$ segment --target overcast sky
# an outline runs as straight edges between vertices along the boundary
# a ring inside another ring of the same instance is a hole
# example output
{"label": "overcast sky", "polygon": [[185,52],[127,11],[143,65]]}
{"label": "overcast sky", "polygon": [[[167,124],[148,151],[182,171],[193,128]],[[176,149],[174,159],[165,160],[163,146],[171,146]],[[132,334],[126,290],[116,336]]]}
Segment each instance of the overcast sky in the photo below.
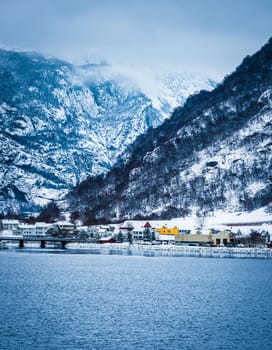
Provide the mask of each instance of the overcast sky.
{"label": "overcast sky", "polygon": [[272,34],[272,0],[116,0],[0,0],[0,46],[26,50],[33,50],[74,61],[79,61],[93,56],[104,57],[108,62],[129,65],[155,67],[167,70],[184,70],[198,72],[219,79],[233,70],[241,61],[245,55],[254,53],[266,42]]}

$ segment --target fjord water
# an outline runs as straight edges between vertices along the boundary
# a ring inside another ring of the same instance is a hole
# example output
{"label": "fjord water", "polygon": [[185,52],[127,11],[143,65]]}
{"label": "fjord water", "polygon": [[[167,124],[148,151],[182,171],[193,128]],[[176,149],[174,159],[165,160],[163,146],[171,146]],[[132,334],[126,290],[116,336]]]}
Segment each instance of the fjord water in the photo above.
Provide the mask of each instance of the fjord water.
{"label": "fjord water", "polygon": [[145,350],[158,349],[240,349],[269,350],[272,345],[272,260],[264,260],[156,257],[106,255],[30,253],[5,251],[0,253],[0,294],[1,298],[0,329],[0,349],[10,350],[17,349],[31,350],[42,349],[70,350],[85,349],[141,349]]}

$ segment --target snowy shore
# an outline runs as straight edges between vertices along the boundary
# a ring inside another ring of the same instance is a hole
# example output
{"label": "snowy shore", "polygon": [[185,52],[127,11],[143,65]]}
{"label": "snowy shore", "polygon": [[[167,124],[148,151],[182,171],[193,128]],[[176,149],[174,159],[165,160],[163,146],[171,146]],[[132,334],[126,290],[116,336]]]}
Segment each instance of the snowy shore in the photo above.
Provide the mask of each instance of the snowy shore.
{"label": "snowy shore", "polygon": [[156,256],[168,256],[183,257],[187,256],[192,257],[202,257],[225,258],[249,258],[272,259],[272,249],[266,248],[241,248],[219,247],[210,247],[188,246],[164,245],[126,244],[128,243],[118,244],[102,244],[86,243],[82,244],[72,243],[67,245],[67,250],[73,252],[83,252],[95,254],[107,254],[112,255],[116,254],[131,255]]}
{"label": "snowy shore", "polygon": [[[27,243],[24,249],[20,249],[23,251],[32,251],[36,250],[40,252],[55,251],[59,253],[88,254],[123,255],[145,256],[150,257],[162,256],[175,257],[196,257],[219,258],[236,258],[259,259],[272,259],[272,249],[268,248],[243,248],[221,247],[211,247],[189,246],[165,245],[138,244],[120,243],[109,243],[105,244],[87,243],[71,243],[67,244],[65,250],[55,246],[47,247],[45,249],[41,249],[37,243]],[[14,243],[9,243],[5,245],[5,249],[18,249],[18,245]]]}

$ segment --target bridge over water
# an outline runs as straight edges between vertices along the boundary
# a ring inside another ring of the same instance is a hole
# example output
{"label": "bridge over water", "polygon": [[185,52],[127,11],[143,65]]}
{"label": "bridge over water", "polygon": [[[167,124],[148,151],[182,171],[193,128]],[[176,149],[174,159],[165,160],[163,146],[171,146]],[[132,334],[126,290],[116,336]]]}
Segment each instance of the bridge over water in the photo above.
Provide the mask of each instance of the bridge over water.
{"label": "bridge over water", "polygon": [[24,248],[25,242],[40,242],[40,248],[44,248],[46,247],[46,243],[60,243],[62,249],[65,249],[66,244],[71,243],[82,243],[87,241],[81,239],[69,237],[61,237],[41,236],[1,236],[0,234],[0,243],[1,241],[10,242],[18,242],[19,246],[19,248]]}

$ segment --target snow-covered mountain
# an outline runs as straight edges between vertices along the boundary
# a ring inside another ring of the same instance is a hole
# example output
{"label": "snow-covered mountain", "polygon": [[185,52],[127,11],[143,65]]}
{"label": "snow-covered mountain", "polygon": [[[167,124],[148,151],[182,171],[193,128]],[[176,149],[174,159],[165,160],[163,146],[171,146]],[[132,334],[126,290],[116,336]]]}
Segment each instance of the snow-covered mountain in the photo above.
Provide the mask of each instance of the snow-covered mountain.
{"label": "snow-covered mountain", "polygon": [[138,135],[145,133],[151,127],[157,127],[169,116],[174,107],[184,102],[185,98],[196,90],[210,89],[215,85],[212,81],[191,75],[156,74],[150,71],[142,73],[131,68],[115,67],[105,64],[90,64],[77,66],[52,58],[44,57],[39,54],[0,50],[0,196],[1,212],[34,210],[51,199],[57,198],[89,175],[104,173],[108,171]]}
{"label": "snow-covered mountain", "polygon": [[170,218],[188,215],[192,209],[197,208],[197,215],[204,216],[216,210],[233,211],[248,211],[264,207],[271,211],[272,205],[272,38],[259,52],[251,56],[247,56],[239,67],[211,92],[203,91],[188,98],[184,106],[176,109],[171,118],[155,129],[151,129],[144,135],[138,138],[127,150],[122,163],[115,167],[104,177],[92,177],[80,184],[69,194],[68,199],[73,218],[79,218],[88,223],[133,218]]}

